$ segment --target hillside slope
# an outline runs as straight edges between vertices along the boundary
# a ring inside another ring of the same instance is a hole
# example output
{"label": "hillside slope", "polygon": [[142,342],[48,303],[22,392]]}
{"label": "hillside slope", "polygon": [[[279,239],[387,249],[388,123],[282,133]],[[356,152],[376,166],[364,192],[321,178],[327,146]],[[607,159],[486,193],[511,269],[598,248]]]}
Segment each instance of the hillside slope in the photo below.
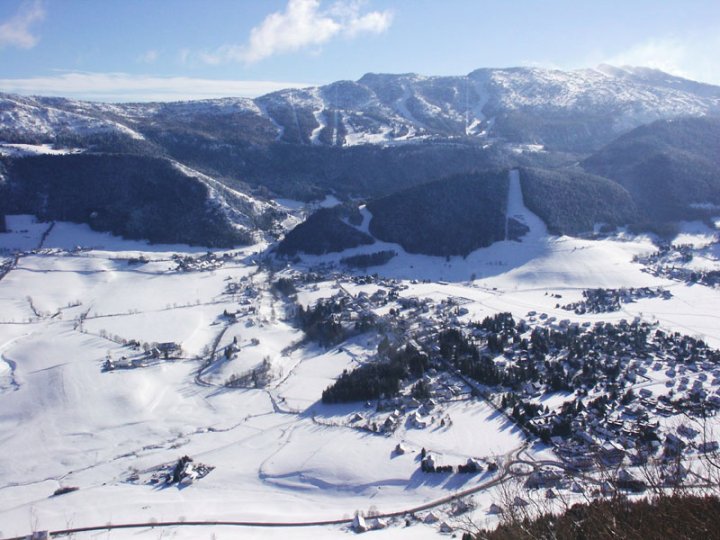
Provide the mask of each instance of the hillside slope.
{"label": "hillside slope", "polygon": [[398,243],[408,252],[442,256],[465,255],[478,248],[487,246],[505,238],[505,209],[508,191],[507,171],[500,171],[458,176],[414,187],[370,202],[367,207],[373,216],[368,228],[375,237],[384,241]]}
{"label": "hillside slope", "polygon": [[613,179],[623,186],[633,196],[644,220],[659,221],[691,219],[704,215],[703,208],[720,205],[720,118],[684,118],[670,121],[660,121],[638,128],[614,141],[584,161],[583,166],[587,171]]}
{"label": "hillside slope", "polygon": [[636,206],[631,196],[623,187],[608,179],[574,170],[557,170],[553,171],[534,168],[522,168],[520,177],[526,206],[542,219],[552,234],[575,234],[592,231],[595,224],[600,223],[616,226],[631,223],[637,220]]}
{"label": "hillside slope", "polygon": [[152,242],[197,244],[213,247],[229,247],[250,242],[258,219],[265,208],[238,194],[230,201],[230,194],[210,185],[209,180],[165,159],[119,154],[70,154],[66,155],[42,155],[6,160],[7,178],[0,186],[0,213],[15,214],[33,214],[44,220],[59,220],[88,223],[96,230],[109,231],[127,238],[146,239]]}

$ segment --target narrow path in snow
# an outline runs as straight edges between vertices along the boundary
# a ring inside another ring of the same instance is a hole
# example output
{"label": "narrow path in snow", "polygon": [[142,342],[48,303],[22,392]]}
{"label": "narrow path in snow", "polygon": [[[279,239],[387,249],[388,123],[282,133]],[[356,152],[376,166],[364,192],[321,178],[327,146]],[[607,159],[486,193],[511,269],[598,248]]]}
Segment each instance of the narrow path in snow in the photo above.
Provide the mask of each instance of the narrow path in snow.
{"label": "narrow path in snow", "polygon": [[42,235],[37,249],[42,249],[49,235],[52,231],[55,226],[55,221],[51,222],[48,228],[44,231]]}

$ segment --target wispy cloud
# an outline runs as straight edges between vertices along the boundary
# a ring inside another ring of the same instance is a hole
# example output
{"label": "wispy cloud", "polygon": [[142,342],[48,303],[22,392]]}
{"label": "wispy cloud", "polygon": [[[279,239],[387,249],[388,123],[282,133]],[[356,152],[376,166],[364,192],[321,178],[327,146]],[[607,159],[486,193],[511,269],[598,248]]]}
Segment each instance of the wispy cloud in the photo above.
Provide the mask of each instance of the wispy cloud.
{"label": "wispy cloud", "polygon": [[720,72],[717,59],[720,58],[720,27],[714,37],[702,36],[674,36],[652,39],[641,42],[615,54],[606,56],[601,60],[605,63],[619,66],[627,65],[648,67],[658,69],[674,75],[705,82],[720,84]]}
{"label": "wispy cloud", "polygon": [[341,0],[322,11],[319,0],[289,0],[285,10],[272,13],[251,30],[248,42],[242,45],[225,45],[213,51],[198,54],[197,58],[205,63],[214,64],[233,61],[251,64],[275,55],[294,52],[307,48],[318,47],[337,37],[352,39],[361,34],[377,34],[385,32],[391,26],[393,15],[390,10],[361,13],[363,2],[356,0]]}
{"label": "wispy cloud", "polygon": [[25,0],[21,4],[16,13],[8,19],[0,24],[0,49],[4,47],[13,47],[29,49],[35,46],[39,39],[37,35],[33,33],[31,27],[44,19],[46,13],[43,4],[42,0]]}
{"label": "wispy cloud", "polygon": [[108,102],[154,101],[171,101],[228,97],[254,97],[270,92],[286,88],[310,86],[305,83],[291,82],[263,81],[220,80],[185,77],[160,77],[136,75],[121,73],[101,73],[71,72],[52,76],[21,79],[0,79],[0,91],[29,95],[47,95]]}
{"label": "wispy cloud", "polygon": [[159,51],[152,49],[144,52],[137,57],[137,61],[141,63],[150,64],[156,62],[159,57]]}

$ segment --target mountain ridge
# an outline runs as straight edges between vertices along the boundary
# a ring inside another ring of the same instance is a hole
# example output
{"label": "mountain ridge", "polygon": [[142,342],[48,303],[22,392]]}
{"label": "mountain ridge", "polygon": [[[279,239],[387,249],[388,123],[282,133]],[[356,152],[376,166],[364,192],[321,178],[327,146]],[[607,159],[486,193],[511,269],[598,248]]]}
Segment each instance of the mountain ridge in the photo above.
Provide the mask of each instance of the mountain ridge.
{"label": "mountain ridge", "polygon": [[[114,132],[139,141],[150,137],[154,128],[190,126],[211,137],[234,132],[238,141],[266,144],[280,142],[344,147],[362,144],[399,144],[445,138],[487,142],[497,138],[514,142],[542,144],[560,149],[596,147],[624,131],[653,120],[684,116],[698,116],[720,113],[720,87],[692,81],[647,68],[601,67],[568,71],[536,68],[481,68],[460,76],[429,76],[414,74],[367,73],[355,81],[336,81],[322,86],[274,91],[253,99],[236,97],[190,101],[112,104],[47,97],[29,97],[0,93],[0,140],[8,139],[13,129],[22,138],[45,142],[64,132]],[[574,144],[552,138],[545,127],[570,122],[569,115],[581,116],[590,133],[583,138],[578,129],[571,130],[579,140]],[[525,124],[543,124],[518,138],[515,128],[520,114]],[[215,121],[203,129],[197,127],[199,119],[210,117]],[[32,108],[45,108],[45,114]]]}
{"label": "mountain ridge", "polygon": [[[461,76],[367,73],[356,81],[338,81],[319,87],[280,90],[254,99],[237,98],[161,103],[106,104],[57,98],[0,94],[0,173],[16,190],[36,176],[32,168],[47,161],[74,168],[80,176],[98,168],[107,155],[131,178],[133,162],[151,175],[147,182],[165,182],[174,167],[199,185],[211,214],[196,213],[203,228],[238,232],[222,236],[251,239],[260,231],[267,238],[277,238],[283,231],[287,213],[267,199],[282,197],[309,201],[333,194],[342,200],[376,200],[456,176],[519,167],[534,179],[523,181],[523,189],[552,232],[573,234],[590,230],[597,221],[611,225],[681,219],[699,214],[690,206],[702,203],[707,192],[715,205],[718,163],[711,163],[692,148],[691,154],[672,148],[670,167],[659,161],[623,165],[622,147],[669,148],[667,140],[637,136],[658,122],[669,123],[669,133],[691,119],[720,120],[720,87],[694,82],[651,69],[600,66],[596,69],[565,71],[536,68],[481,68]],[[689,175],[682,172],[685,160],[703,174],[704,182],[683,205],[665,208],[646,202],[676,191]],[[628,166],[643,174],[665,168],[660,191],[627,175]],[[75,158],[49,157],[16,166],[12,162],[27,160],[23,143],[42,153],[74,152]],[[0,210],[44,213],[38,205],[27,205],[15,198]],[[142,201],[125,200],[116,215],[131,215]],[[161,223],[151,229],[140,228],[148,238],[164,239]],[[172,212],[172,229],[183,230],[182,216]],[[88,221],[93,208],[75,214],[75,220]],[[154,208],[166,211],[165,202],[158,196]],[[386,238],[395,238],[394,226],[385,227]],[[153,159],[166,160],[165,166],[150,165]],[[136,161],[112,156],[139,155]],[[329,246],[346,239],[328,239]],[[115,223],[110,230],[126,232]],[[392,205],[400,210],[396,196]],[[122,179],[113,171],[114,182]],[[608,201],[593,201],[602,195]],[[582,169],[596,177],[580,174]]]}

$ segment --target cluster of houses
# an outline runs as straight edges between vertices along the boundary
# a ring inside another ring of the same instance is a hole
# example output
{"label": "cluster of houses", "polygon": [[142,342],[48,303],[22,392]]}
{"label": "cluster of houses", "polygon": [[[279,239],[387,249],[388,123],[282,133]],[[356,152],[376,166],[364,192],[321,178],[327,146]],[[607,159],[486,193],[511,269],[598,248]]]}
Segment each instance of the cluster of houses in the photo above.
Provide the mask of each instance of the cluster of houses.
{"label": "cluster of houses", "polygon": [[[436,508],[420,514],[414,513],[405,515],[400,518],[382,518],[376,515],[370,515],[366,516],[359,512],[356,513],[350,528],[354,533],[363,533],[369,531],[384,529],[390,525],[392,521],[399,519],[403,519],[407,527],[413,522],[422,523],[426,525],[437,527],[438,532],[449,535],[458,532],[458,527],[451,525],[446,519],[442,519],[447,515],[456,518],[474,509],[475,505],[472,499],[464,498],[454,500],[442,508]],[[498,506],[498,510],[494,513],[502,513]],[[490,512],[493,513],[493,506]]]}
{"label": "cluster of houses", "polygon": [[[102,371],[112,371],[122,369],[132,369],[146,367],[159,360],[166,360],[178,358],[182,355],[182,348],[180,344],[173,342],[163,342],[143,346],[147,349],[140,354],[123,355],[118,359],[113,359],[109,354],[105,359],[102,366]],[[126,347],[136,351],[140,349],[139,341],[133,340],[127,343]]]}
{"label": "cluster of houses", "polygon": [[[634,261],[644,265],[643,271],[654,276],[692,284],[696,283],[710,287],[720,286],[720,268],[694,268],[685,266],[692,261],[696,255],[700,254],[704,251],[716,249],[720,242],[720,238],[716,237],[713,243],[697,248],[691,244],[669,245],[663,245],[656,252],[640,257],[635,257]],[[713,256],[709,258],[717,258]]]}
{"label": "cluster of houses", "polygon": [[203,478],[216,468],[213,466],[198,462],[186,455],[173,462],[162,464],[142,472],[135,470],[126,478],[127,482],[134,484],[144,483],[144,484],[169,486],[174,485],[180,488],[186,487]]}
{"label": "cluster of houses", "polygon": [[642,269],[655,277],[660,277],[680,281],[691,284],[699,284],[710,287],[715,287],[720,286],[720,270],[695,270],[681,267],[657,265],[657,266]]}
{"label": "cluster of houses", "polygon": [[639,299],[660,298],[666,300],[673,298],[671,292],[659,287],[654,289],[649,287],[634,288],[609,289],[600,288],[596,289],[589,289],[582,292],[583,300],[564,305],[563,304],[562,309],[572,311],[576,314],[581,315],[587,313],[605,313],[619,311],[622,304],[632,303]]}
{"label": "cluster of houses", "polygon": [[[482,394],[514,421],[522,423],[523,428],[551,443],[567,469],[586,470],[600,465],[618,467],[643,463],[649,456],[670,458],[678,447],[682,453],[717,450],[717,442],[689,438],[687,434],[671,432],[659,426],[658,416],[714,414],[720,407],[720,354],[694,338],[661,332],[655,326],[639,322],[598,323],[562,321],[530,311],[527,321],[514,322],[509,336],[499,336],[499,352],[487,349],[493,332],[461,319],[467,312],[462,298],[433,299],[402,296],[403,284],[370,276],[357,277],[337,276],[335,301],[342,307],[331,315],[349,329],[364,319],[394,343],[409,343],[429,356],[430,368],[419,380],[424,382],[428,394],[418,398],[410,392],[418,380],[401,381],[401,393],[378,400],[376,411],[387,411],[387,416],[356,414],[349,422],[354,427],[386,435],[401,427],[421,429],[452,421],[440,414],[438,404]],[[441,358],[438,336],[451,328],[459,331],[484,354],[491,354],[493,365],[500,371],[513,369],[526,379],[512,387],[483,385],[467,378]],[[660,288],[586,290],[582,306],[572,305],[572,311],[603,312],[621,303],[644,298],[669,298],[671,294]],[[551,371],[561,374],[569,405],[547,408],[543,397],[556,391],[549,383]],[[542,328],[550,350],[534,357],[534,329]],[[359,285],[376,284],[377,291],[352,294],[341,285],[345,279]],[[524,414],[512,416],[512,403],[503,408],[500,396],[512,394],[514,405],[528,405]],[[423,470],[437,470],[437,464],[424,461]],[[628,486],[639,487],[629,476],[623,479]]]}
{"label": "cluster of houses", "polygon": [[[684,414],[702,421],[705,415],[714,415],[720,408],[720,357],[717,352],[690,337],[656,331],[640,356],[630,349],[619,359],[619,375],[615,381],[601,376],[594,388],[584,386],[567,395],[567,403],[574,404],[552,410],[539,408],[540,412],[528,420],[526,424],[530,431],[549,440],[558,455],[568,467],[577,470],[586,470],[598,465],[617,466],[623,463],[637,465],[644,463],[651,455],[673,461],[677,453],[717,451],[718,442],[700,439],[697,432],[682,426],[675,433],[660,427],[659,417]],[[522,401],[543,403],[540,398],[545,392],[526,385],[514,399]],[[566,433],[561,436],[551,434],[561,425],[566,425]]]}
{"label": "cluster of houses", "polygon": [[694,256],[694,246],[691,244],[670,244],[666,243],[659,246],[657,250],[654,252],[640,256],[635,256],[632,261],[648,266],[658,264],[681,264],[691,262]]}
{"label": "cluster of houses", "polygon": [[[455,466],[448,464],[444,465],[440,465],[437,459],[432,453],[428,452],[423,447],[422,456],[420,467],[421,471],[425,473],[452,473],[456,472],[460,474],[477,474],[484,471],[485,467],[481,461],[475,458],[468,458],[466,462]],[[493,470],[489,466],[488,470]]]}
{"label": "cluster of houses", "polygon": [[[621,322],[608,328],[604,327],[594,339],[598,350],[589,351],[602,368],[598,372],[594,385],[589,385],[581,378],[574,392],[567,392],[568,401],[576,403],[575,407],[557,407],[553,410],[538,405],[526,424],[530,431],[549,440],[569,469],[584,470],[599,466],[641,465],[650,456],[664,458],[671,464],[678,453],[718,451],[718,442],[705,440],[682,428],[676,434],[660,427],[659,416],[691,415],[700,420],[705,415],[714,415],[720,408],[720,352],[707,347],[702,341],[676,333],[666,333],[649,327],[641,329],[639,323]],[[539,378],[528,381],[512,392],[516,402],[542,404],[544,395],[552,392]],[[495,360],[496,365],[512,365],[533,360],[513,342]],[[568,350],[551,351],[537,366],[537,372],[542,375],[547,361],[563,364],[568,361]],[[589,331],[590,326],[561,321],[550,325],[554,332],[582,333]],[[482,393],[491,399],[508,391],[506,387],[484,388]],[[638,490],[639,484],[626,477],[626,485]],[[563,423],[567,432],[561,436],[553,435]],[[465,332],[474,336],[483,333],[466,327]],[[669,482],[677,480],[678,473],[666,475]],[[648,336],[643,343],[636,343],[640,336]],[[608,340],[606,333],[615,334]]]}
{"label": "cluster of houses", "polygon": [[185,255],[173,254],[172,259],[175,264],[174,271],[183,272],[196,272],[211,271],[219,269],[233,257],[230,253],[225,253],[220,256],[212,252],[207,253],[196,257]]}

